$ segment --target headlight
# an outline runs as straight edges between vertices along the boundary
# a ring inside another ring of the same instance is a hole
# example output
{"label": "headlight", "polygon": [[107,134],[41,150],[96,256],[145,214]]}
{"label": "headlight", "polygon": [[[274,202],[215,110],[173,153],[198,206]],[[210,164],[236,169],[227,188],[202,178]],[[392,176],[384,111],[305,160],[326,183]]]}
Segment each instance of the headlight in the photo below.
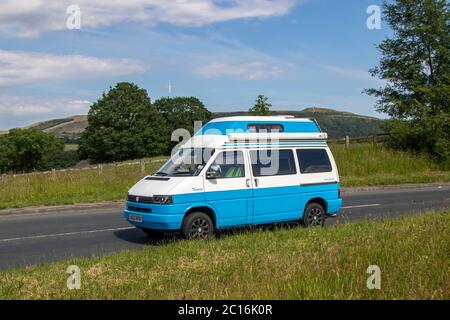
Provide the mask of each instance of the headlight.
{"label": "headlight", "polygon": [[158,204],[169,204],[173,203],[173,196],[169,195],[154,195],[153,198],[153,203]]}

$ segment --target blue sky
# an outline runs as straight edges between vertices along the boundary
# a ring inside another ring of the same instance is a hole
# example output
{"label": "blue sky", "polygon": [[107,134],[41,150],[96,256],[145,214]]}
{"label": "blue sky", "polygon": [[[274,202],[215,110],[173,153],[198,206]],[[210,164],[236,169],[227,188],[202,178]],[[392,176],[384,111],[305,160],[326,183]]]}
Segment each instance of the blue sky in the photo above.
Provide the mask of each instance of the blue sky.
{"label": "blue sky", "polygon": [[[368,70],[377,64],[379,54],[375,47],[390,31],[383,22],[380,30],[369,30],[366,25],[368,5],[381,5],[381,1],[369,0],[180,0],[135,0],[114,2],[103,0],[60,1],[57,6],[50,0],[5,0],[0,5],[0,122],[0,129],[7,129],[46,119],[86,113],[90,104],[98,99],[102,93],[119,81],[131,81],[148,90],[152,100],[168,95],[168,80],[172,83],[172,96],[198,96],[211,111],[248,110],[259,93],[268,96],[274,109],[300,110],[310,106],[327,107],[367,115],[382,116],[374,111],[374,99],[361,92],[365,88],[383,85],[379,80],[370,77]],[[66,7],[77,2],[81,11],[81,29],[68,30],[66,26]]]}

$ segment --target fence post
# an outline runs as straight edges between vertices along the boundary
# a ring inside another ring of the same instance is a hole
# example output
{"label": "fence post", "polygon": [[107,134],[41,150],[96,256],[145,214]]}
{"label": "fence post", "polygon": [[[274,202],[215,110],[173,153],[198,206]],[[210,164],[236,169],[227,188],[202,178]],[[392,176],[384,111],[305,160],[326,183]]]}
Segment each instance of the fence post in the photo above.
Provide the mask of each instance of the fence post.
{"label": "fence post", "polygon": [[103,164],[101,164],[97,167],[99,167],[99,173],[102,174],[103,172]]}
{"label": "fence post", "polygon": [[140,162],[140,170],[142,174],[145,173],[145,163],[144,159],[141,159]]}
{"label": "fence post", "polygon": [[373,139],[372,143],[375,144],[376,144],[376,135],[373,135]]}
{"label": "fence post", "polygon": [[348,135],[346,136],[345,137],[345,144],[346,148],[348,148],[350,144],[350,140]]}
{"label": "fence post", "polygon": [[55,180],[56,180],[56,169],[53,168],[51,172],[52,172],[52,179]]}

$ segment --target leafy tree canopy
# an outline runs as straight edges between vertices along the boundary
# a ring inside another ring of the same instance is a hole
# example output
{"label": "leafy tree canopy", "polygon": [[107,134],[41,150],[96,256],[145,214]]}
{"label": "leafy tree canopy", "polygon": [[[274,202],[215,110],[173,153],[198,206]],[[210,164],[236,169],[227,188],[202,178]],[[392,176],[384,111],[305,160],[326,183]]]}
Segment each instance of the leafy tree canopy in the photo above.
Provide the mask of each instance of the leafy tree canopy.
{"label": "leafy tree canopy", "polygon": [[211,113],[197,97],[176,97],[174,98],[162,98],[154,102],[157,111],[161,113],[167,122],[171,132],[179,128],[188,129],[192,135],[193,134],[194,126],[194,121],[201,121],[203,125],[210,121],[212,117]]}
{"label": "leafy tree canopy", "polygon": [[271,114],[270,109],[272,105],[268,102],[268,98],[263,95],[258,95],[257,99],[254,106],[249,109],[249,113],[253,115],[262,116],[266,116]]}
{"label": "leafy tree canopy", "polygon": [[42,170],[49,169],[48,164],[49,160],[64,151],[64,144],[61,139],[54,136],[35,129],[13,129],[6,135],[0,137],[0,172],[27,172],[35,170]]}
{"label": "leafy tree canopy", "polygon": [[211,120],[212,116],[210,112],[198,98],[194,97],[176,97],[174,98],[163,98],[156,100],[154,104],[157,110],[165,119],[168,126],[168,130],[166,138],[167,142],[167,153],[169,153],[175,145],[179,142],[171,141],[171,134],[177,129],[185,129],[189,131],[192,136],[194,133],[194,121],[200,121],[203,125]]}
{"label": "leafy tree canopy", "polygon": [[115,88],[110,88],[109,93],[104,93],[98,101],[92,105],[88,115],[88,126],[81,136],[79,149],[80,157],[84,159],[89,159],[94,162],[103,162],[120,161],[137,158],[160,155],[166,151],[166,138],[167,126],[165,120],[152,104],[146,90],[141,88],[134,84],[125,82],[115,84]]}
{"label": "leafy tree canopy", "polygon": [[379,65],[371,70],[372,75],[386,81],[385,86],[377,89],[373,88],[365,92],[378,98],[376,107],[378,111],[388,114],[391,118],[387,123],[387,129],[392,135],[390,143],[393,147],[429,153],[442,160],[450,160],[450,24],[450,15],[449,6],[445,0],[398,0],[384,3],[385,19],[393,31],[393,36],[382,41],[378,47],[382,55]]}

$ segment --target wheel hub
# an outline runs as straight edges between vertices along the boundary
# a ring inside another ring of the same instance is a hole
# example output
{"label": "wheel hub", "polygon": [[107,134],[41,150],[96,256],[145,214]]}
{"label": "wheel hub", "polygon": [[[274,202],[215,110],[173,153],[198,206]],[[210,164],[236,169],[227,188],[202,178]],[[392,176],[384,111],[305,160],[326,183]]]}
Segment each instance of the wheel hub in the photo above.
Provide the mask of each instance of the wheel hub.
{"label": "wheel hub", "polygon": [[323,215],[321,210],[317,208],[312,208],[308,215],[308,219],[311,225],[316,226],[322,225],[323,219],[322,215]]}
{"label": "wheel hub", "polygon": [[191,237],[194,238],[207,238],[209,235],[209,226],[206,220],[204,219],[197,219],[193,221],[191,231]]}

